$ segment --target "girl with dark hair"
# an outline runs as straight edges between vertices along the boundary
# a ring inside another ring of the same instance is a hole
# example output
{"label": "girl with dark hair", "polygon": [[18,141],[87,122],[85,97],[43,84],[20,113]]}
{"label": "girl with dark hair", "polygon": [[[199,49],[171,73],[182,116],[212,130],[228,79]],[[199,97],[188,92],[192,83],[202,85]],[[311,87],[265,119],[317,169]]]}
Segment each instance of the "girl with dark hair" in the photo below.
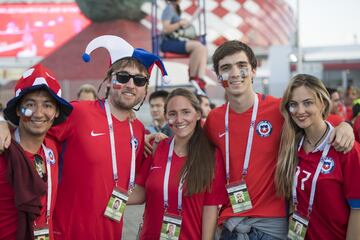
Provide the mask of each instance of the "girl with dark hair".
{"label": "girl with dark hair", "polygon": [[201,114],[200,103],[194,94],[187,90],[179,88],[169,94],[165,107],[166,117],[174,133],[174,137],[166,139],[160,142],[150,162],[149,168],[143,167],[141,176],[137,176],[137,185],[129,199],[130,204],[139,204],[146,200],[146,205],[144,215],[144,221],[140,239],[158,239],[166,233],[166,226],[170,223],[176,225],[175,234],[180,239],[213,239],[216,227],[218,212],[218,205],[227,203],[227,195],[225,187],[225,174],[222,155],[207,138],[200,124]]}

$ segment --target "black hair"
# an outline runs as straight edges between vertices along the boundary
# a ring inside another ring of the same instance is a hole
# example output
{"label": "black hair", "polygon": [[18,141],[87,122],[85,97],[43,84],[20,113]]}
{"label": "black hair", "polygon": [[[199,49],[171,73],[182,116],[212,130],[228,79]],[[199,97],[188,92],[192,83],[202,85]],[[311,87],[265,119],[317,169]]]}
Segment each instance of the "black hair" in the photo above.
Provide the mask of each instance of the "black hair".
{"label": "black hair", "polygon": [[157,91],[156,91],[150,94],[149,99],[149,103],[152,99],[159,98],[161,97],[163,100],[165,102],[169,94],[170,93],[164,90],[159,90]]}

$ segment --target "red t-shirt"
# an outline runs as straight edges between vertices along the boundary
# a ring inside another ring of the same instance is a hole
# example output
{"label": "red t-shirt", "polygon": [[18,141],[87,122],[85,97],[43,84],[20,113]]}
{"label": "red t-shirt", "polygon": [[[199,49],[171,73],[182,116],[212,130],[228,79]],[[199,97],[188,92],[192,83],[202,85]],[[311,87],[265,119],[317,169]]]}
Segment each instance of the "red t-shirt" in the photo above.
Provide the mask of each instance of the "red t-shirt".
{"label": "red t-shirt", "polygon": [[[313,209],[311,214],[307,233],[305,239],[310,240],[315,240],[322,239],[331,240],[346,239],[346,235],[349,216],[351,208],[359,208],[360,204],[360,185],[358,180],[360,173],[360,145],[357,142],[349,153],[345,154],[337,152],[331,147],[328,154],[321,172],[318,178],[314,200]],[[306,215],[308,207],[312,180],[322,153],[322,151],[319,151],[306,154],[302,147],[298,153],[299,162],[298,167],[299,172],[297,188],[298,208],[301,215]]]}
{"label": "red t-shirt", "polygon": [[344,119],[340,116],[336,114],[330,114],[327,119],[327,121],[331,123],[331,125],[335,127],[339,125],[340,123],[344,121]]}
{"label": "red t-shirt", "polygon": [[[276,166],[283,119],[279,109],[280,100],[270,96],[266,96],[264,100],[262,95],[258,94],[259,100],[259,104],[255,127],[247,177],[246,182],[251,199],[253,208],[247,211],[240,213],[234,213],[230,204],[223,208],[218,219],[222,222],[232,217],[244,216],[251,217],[286,217],[286,207],[284,198],[277,197],[275,188],[274,175]],[[237,182],[241,180],[248,136],[253,107],[242,113],[235,113],[230,106],[229,113],[229,138],[230,160],[230,182]],[[226,159],[225,142],[225,122],[226,104],[212,110],[208,116],[204,128],[212,142],[221,150],[224,159]]]}
{"label": "red t-shirt", "polygon": [[[0,239],[4,239],[9,240],[16,239],[16,232],[18,221],[18,211],[15,205],[14,193],[13,189],[9,184],[7,180],[7,170],[8,162],[1,153],[0,158]],[[51,169],[52,189],[51,203],[49,225],[50,235],[53,240],[53,228],[52,219],[55,202],[57,194],[58,178],[58,154],[55,143],[50,138],[46,138],[44,142],[46,147],[49,148],[53,151],[55,159],[55,163],[50,164]],[[41,225],[45,224],[46,220],[47,193],[40,198],[42,206],[41,214],[35,221],[36,225]],[[25,155],[28,159],[33,165],[34,159],[34,154],[24,151]],[[46,161],[45,155],[41,146],[37,154],[38,154]]]}
{"label": "red t-shirt", "polygon": [[[146,205],[144,215],[144,221],[140,239],[160,239],[160,234],[164,211],[164,203],[163,192],[164,178],[167,160],[171,139],[167,139],[159,143],[149,171],[143,167],[142,174],[147,176],[142,178],[147,182],[136,182],[146,188]],[[210,192],[201,193],[190,196],[185,196],[183,191],[182,204],[182,225],[179,239],[201,239],[202,223],[202,216],[203,206],[208,205],[219,205],[227,202],[227,195],[225,185],[225,174],[223,162],[220,152],[216,149],[215,158],[215,177],[212,183]],[[168,188],[169,196],[169,205],[168,212],[172,214],[178,214],[177,206],[178,200],[178,189],[180,177],[179,174],[186,160],[186,157],[179,157],[174,153],[172,158]],[[186,189],[186,182],[184,186]]]}
{"label": "red t-shirt", "polygon": [[[71,114],[65,122],[51,129],[49,133],[63,143],[63,150],[62,154],[63,162],[57,202],[54,214],[54,230],[56,239],[121,239],[123,220],[119,223],[104,216],[104,212],[114,187],[109,131],[104,105],[104,101],[82,101],[72,103],[74,108]],[[131,162],[131,140],[130,129],[128,121],[120,121],[112,116],[115,142],[118,176],[118,186],[124,190],[128,190]],[[143,154],[144,144],[144,128],[140,120],[133,120],[132,126],[137,143],[136,156],[136,162],[137,170],[140,165]]]}
{"label": "red t-shirt", "polygon": [[355,136],[355,140],[359,142],[360,144],[360,116],[356,117],[356,119],[353,125],[354,134]]}
{"label": "red t-shirt", "polygon": [[346,106],[346,119],[347,121],[351,121],[353,117],[353,114],[352,107],[348,106],[347,108]]}

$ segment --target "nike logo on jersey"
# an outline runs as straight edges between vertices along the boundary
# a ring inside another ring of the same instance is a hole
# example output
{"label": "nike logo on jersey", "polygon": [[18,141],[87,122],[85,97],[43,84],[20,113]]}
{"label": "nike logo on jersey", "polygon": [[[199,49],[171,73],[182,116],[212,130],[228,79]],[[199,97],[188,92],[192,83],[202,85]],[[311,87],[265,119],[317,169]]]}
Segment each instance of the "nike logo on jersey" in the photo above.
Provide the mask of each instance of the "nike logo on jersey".
{"label": "nike logo on jersey", "polygon": [[219,133],[219,138],[221,138],[227,133],[225,132],[223,133]]}
{"label": "nike logo on jersey", "polygon": [[91,136],[95,137],[98,136],[105,135],[105,133],[95,133],[93,129],[91,132]]}
{"label": "nike logo on jersey", "polygon": [[162,167],[159,166],[151,166],[150,170],[158,169]]}

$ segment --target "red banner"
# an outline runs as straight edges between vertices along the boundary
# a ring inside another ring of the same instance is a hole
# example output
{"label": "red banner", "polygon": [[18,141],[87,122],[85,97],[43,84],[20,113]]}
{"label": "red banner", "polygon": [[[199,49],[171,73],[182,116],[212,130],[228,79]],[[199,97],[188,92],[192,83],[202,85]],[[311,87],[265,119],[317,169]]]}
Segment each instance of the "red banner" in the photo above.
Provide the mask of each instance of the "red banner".
{"label": "red banner", "polygon": [[0,57],[44,57],[66,42],[68,40],[81,31],[91,23],[81,12],[76,3],[63,3],[33,4],[0,4]]}

